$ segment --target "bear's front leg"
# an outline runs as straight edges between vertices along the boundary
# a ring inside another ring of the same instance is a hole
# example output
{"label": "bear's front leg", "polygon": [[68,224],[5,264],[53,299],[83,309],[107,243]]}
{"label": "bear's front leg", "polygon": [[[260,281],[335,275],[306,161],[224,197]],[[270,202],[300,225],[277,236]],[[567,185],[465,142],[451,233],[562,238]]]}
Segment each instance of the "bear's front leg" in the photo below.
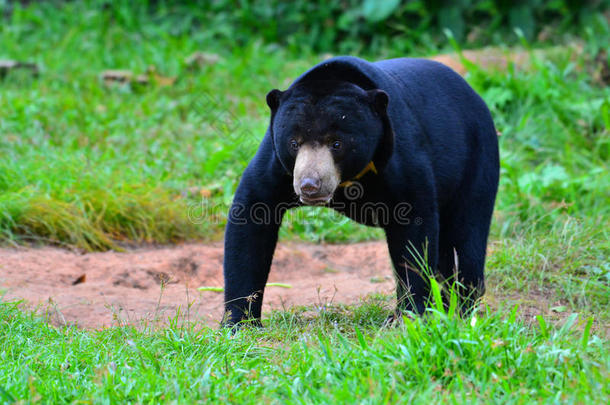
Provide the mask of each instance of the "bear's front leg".
{"label": "bear's front leg", "polygon": [[262,204],[245,204],[234,202],[231,209],[225,235],[224,277],[225,283],[225,313],[222,322],[224,326],[232,326],[242,321],[251,319],[256,326],[260,325],[261,311],[265,285],[267,281],[278,236],[278,232],[281,220],[269,220],[274,215],[272,207],[266,207]]}
{"label": "bear's front leg", "polygon": [[[429,297],[429,271],[436,271],[438,260],[438,220],[436,215],[430,215],[425,218],[417,217],[408,224],[393,224],[385,228],[386,238],[396,277],[397,305],[396,315],[405,310],[414,312],[421,315],[425,310]],[[422,261],[426,262],[426,267],[422,268]]]}
{"label": "bear's front leg", "polygon": [[225,232],[224,269],[225,312],[222,322],[223,326],[232,326],[244,320],[253,320],[253,324],[260,325],[261,312],[264,290],[268,277],[283,215],[290,206],[289,202],[292,196],[291,181],[279,167],[279,163],[274,159],[268,142],[264,142],[258,154],[245,171],[231,207]]}

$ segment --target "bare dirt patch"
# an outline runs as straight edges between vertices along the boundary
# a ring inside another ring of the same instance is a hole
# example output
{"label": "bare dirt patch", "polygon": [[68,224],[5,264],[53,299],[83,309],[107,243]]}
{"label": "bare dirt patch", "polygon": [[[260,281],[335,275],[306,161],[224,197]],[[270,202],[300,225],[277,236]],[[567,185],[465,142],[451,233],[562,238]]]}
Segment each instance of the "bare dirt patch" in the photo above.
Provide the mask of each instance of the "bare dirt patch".
{"label": "bare dirt patch", "polygon": [[[199,286],[223,286],[222,270],[223,248],[221,243],[209,244],[187,244],[162,248],[141,248],[124,253],[106,252],[81,254],[52,247],[36,248],[0,249],[0,287],[3,291],[5,300],[24,299],[30,306],[49,313],[54,324],[73,323],[83,327],[96,328],[127,323],[138,324],[143,320],[159,319],[163,320],[175,315],[178,310],[184,315],[190,302],[189,320],[215,325],[222,316],[223,293],[196,291]],[[269,281],[290,284],[293,288],[267,287],[265,294],[264,311],[299,305],[326,304],[330,302],[353,304],[372,292],[391,294],[395,288],[386,244],[382,241],[347,245],[320,245],[285,243],[279,245],[275,255]]]}
{"label": "bare dirt patch", "polygon": [[[27,306],[48,314],[52,324],[73,324],[87,328],[98,328],[116,325],[164,322],[180,313],[180,318],[215,326],[221,318],[223,310],[223,293],[209,291],[201,292],[196,289],[201,286],[223,286],[222,266],[223,258],[223,243],[202,244],[193,243],[160,248],[140,248],[125,252],[103,252],[82,254],[54,247],[32,248],[0,249],[0,299],[7,301],[24,299]],[[293,288],[267,287],[264,302],[264,315],[271,310],[301,305],[355,304],[371,293],[394,294],[394,282],[386,241],[371,242],[341,245],[319,245],[300,243],[279,243],[274,257],[269,282],[290,284]],[[509,307],[519,302],[521,315],[534,323],[536,315],[542,314],[552,319],[566,316],[552,311],[554,296],[537,291],[521,294],[514,291],[500,292],[489,284],[483,301],[494,309],[500,306]]]}

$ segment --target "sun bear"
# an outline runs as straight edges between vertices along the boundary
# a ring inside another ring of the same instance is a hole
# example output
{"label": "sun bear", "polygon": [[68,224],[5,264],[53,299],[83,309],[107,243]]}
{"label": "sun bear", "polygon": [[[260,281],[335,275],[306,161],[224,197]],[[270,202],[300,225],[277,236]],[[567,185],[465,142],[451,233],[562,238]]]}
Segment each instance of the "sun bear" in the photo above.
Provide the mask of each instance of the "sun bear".
{"label": "sun bear", "polygon": [[429,280],[417,267],[423,258],[430,269],[448,279],[458,276],[462,310],[467,311],[484,291],[484,266],[487,241],[499,179],[499,154],[497,136],[490,112],[484,102],[462,77],[446,66],[429,60],[405,58],[369,62],[355,57],[342,56],[323,61],[297,78],[286,91],[273,90],[265,97],[271,112],[269,126],[256,154],[244,172],[229,212],[225,236],[224,276],[225,282],[225,315],[222,324],[230,326],[247,319],[260,324],[262,300],[283,215],[287,209],[304,205],[322,205],[332,208],[358,222],[384,229],[397,283],[397,315],[406,310],[421,314],[429,303]]}

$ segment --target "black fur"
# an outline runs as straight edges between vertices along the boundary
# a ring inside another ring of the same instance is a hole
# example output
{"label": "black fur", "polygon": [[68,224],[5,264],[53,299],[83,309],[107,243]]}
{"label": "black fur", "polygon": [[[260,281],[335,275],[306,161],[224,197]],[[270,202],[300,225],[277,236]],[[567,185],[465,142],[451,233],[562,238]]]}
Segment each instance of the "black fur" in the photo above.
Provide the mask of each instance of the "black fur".
{"label": "black fur", "polygon": [[417,263],[412,253],[426,257],[430,267],[449,279],[455,274],[455,255],[458,259],[458,276],[466,298],[462,303],[465,310],[484,290],[484,265],[487,239],[499,178],[499,160],[497,136],[489,111],[483,101],[459,75],[444,65],[426,60],[402,58],[371,63],[354,57],[337,57],[321,63],[302,75],[284,93],[274,89],[266,96],[272,115],[269,128],[255,156],[245,171],[236,193],[226,229],[224,269],[226,310],[224,324],[232,325],[247,318],[259,321],[262,301],[283,212],[299,205],[292,186],[292,173],[296,152],[290,148],[290,139],[297,137],[302,141],[323,144],[340,137],[344,147],[333,156],[340,168],[342,181],[352,180],[371,160],[378,172],[369,171],[359,179],[355,192],[347,187],[338,187],[329,206],[361,223],[384,228],[397,279],[398,308],[423,313],[429,294],[429,286],[409,264]]}

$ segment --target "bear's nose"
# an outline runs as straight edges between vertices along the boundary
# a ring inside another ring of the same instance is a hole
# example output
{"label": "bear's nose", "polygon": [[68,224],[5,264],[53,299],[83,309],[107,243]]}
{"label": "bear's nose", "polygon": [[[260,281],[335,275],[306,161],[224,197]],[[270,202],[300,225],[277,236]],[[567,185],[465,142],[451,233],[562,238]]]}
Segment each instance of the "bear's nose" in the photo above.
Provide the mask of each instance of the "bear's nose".
{"label": "bear's nose", "polygon": [[320,189],[321,182],[320,179],[306,178],[305,178],[301,181],[300,185],[300,189],[302,194],[306,196],[312,196],[318,193]]}

